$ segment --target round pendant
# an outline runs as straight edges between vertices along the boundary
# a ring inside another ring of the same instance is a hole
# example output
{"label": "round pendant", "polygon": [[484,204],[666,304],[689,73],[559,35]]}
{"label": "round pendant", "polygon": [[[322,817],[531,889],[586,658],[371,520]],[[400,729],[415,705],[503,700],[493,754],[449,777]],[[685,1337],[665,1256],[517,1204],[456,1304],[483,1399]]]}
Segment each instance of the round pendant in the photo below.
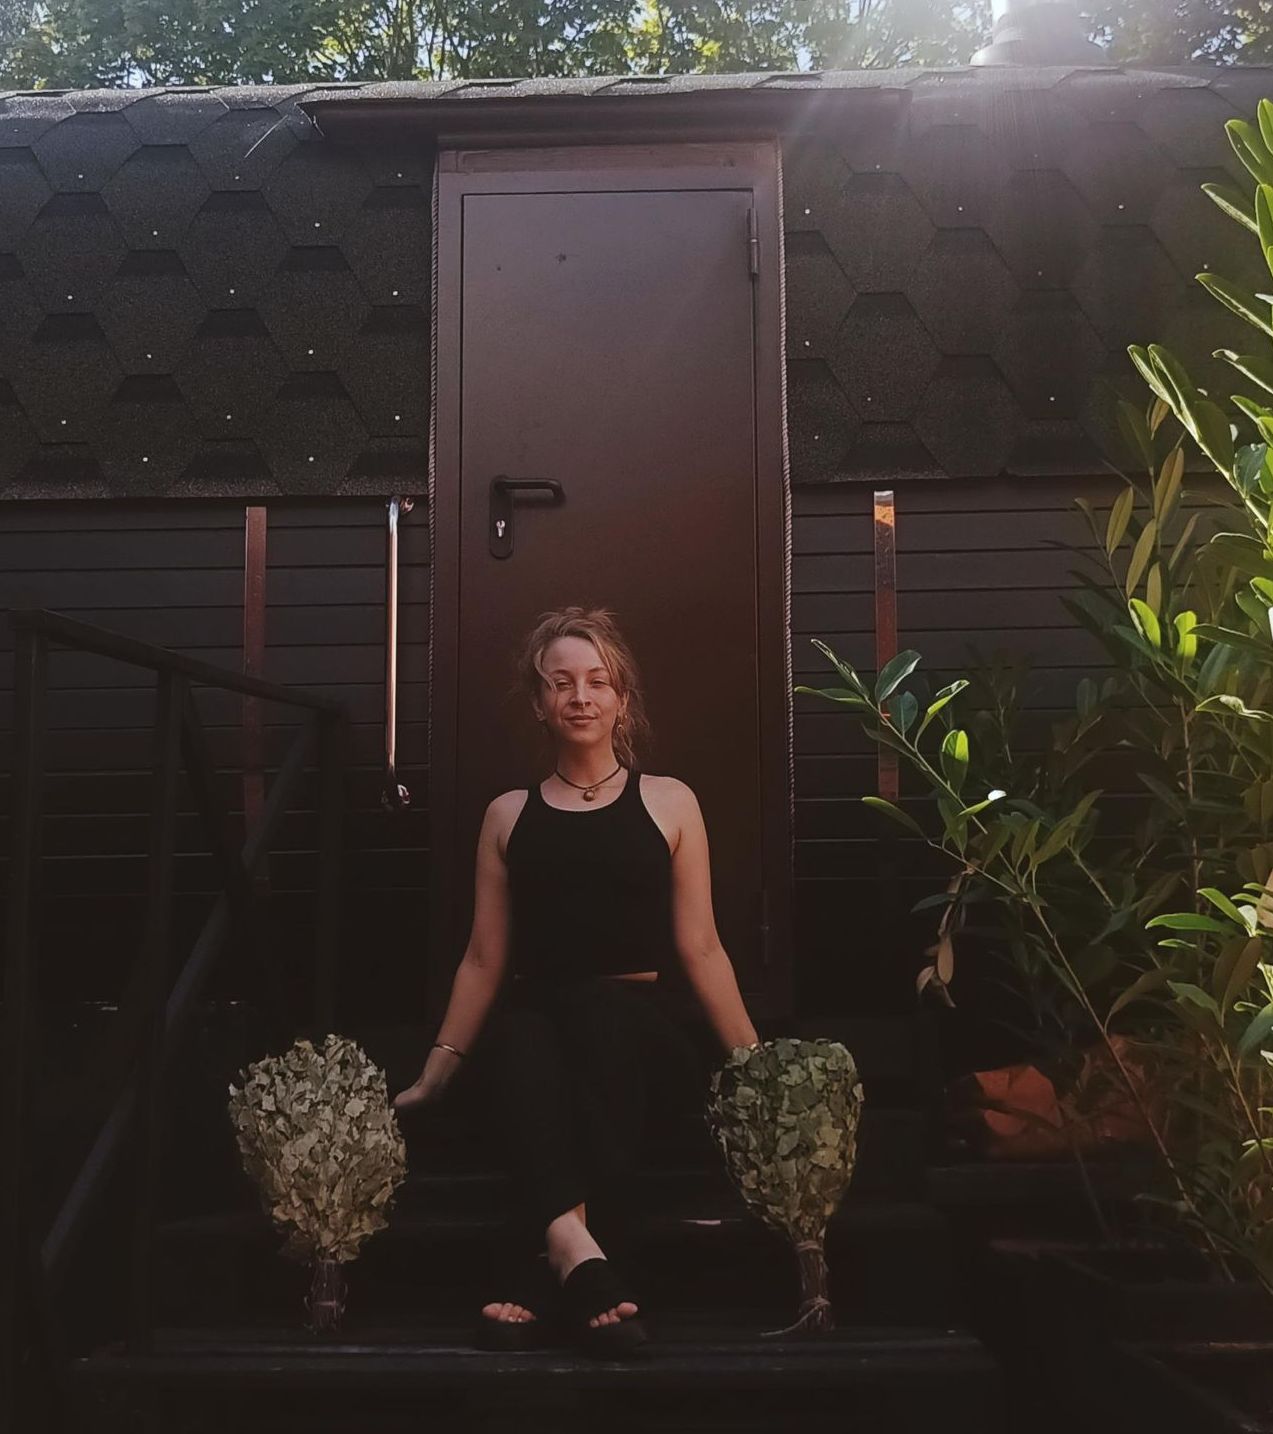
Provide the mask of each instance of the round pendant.
{"label": "round pendant", "polygon": [[583,794],[583,800],[590,802],[595,799],[595,789],[586,789]]}

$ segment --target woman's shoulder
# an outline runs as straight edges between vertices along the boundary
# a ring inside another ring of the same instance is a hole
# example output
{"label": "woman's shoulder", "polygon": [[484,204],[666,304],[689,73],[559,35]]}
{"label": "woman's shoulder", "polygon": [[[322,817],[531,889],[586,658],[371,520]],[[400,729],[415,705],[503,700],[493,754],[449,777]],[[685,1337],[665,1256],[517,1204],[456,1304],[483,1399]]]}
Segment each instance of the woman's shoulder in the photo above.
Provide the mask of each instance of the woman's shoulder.
{"label": "woman's shoulder", "polygon": [[657,775],[641,770],[642,793],[660,794],[679,799],[694,795],[691,787],[681,779],[670,775]]}
{"label": "woman's shoulder", "polygon": [[496,843],[502,851],[530,795],[526,787],[513,787],[486,802],[486,818],[495,833]]}
{"label": "woman's shoulder", "polygon": [[684,781],[674,776],[652,774],[641,771],[641,795],[648,805],[655,808],[679,825],[680,816],[697,805],[697,800],[691,787]]}

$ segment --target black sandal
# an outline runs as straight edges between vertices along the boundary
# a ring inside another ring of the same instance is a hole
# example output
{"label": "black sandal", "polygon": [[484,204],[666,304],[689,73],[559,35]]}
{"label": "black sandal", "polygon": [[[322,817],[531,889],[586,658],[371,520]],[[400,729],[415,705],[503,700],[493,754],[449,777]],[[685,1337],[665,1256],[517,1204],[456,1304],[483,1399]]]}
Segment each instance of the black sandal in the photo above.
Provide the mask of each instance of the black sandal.
{"label": "black sandal", "polygon": [[637,1303],[623,1279],[605,1257],[593,1257],[575,1266],[561,1286],[561,1305],[564,1325],[576,1344],[585,1354],[600,1358],[620,1358],[636,1354],[646,1355],[650,1338],[647,1328],[638,1315],[620,1319],[616,1322],[593,1326],[587,1321],[625,1302]]}
{"label": "black sandal", "polygon": [[[560,1287],[551,1270],[545,1253],[527,1261],[506,1281],[501,1281],[500,1292],[481,1302],[473,1343],[483,1350],[517,1351],[541,1348],[559,1341],[560,1336],[557,1321]],[[536,1317],[528,1320],[499,1319],[479,1313],[488,1303],[514,1303],[530,1311]]]}

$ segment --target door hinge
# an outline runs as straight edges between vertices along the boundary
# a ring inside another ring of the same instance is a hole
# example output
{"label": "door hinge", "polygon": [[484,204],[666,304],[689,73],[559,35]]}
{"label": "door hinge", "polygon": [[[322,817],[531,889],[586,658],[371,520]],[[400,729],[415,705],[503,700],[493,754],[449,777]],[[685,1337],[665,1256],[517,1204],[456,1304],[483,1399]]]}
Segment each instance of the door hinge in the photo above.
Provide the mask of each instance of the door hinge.
{"label": "door hinge", "polygon": [[769,914],[769,892],[767,887],[762,887],[761,898],[761,921],[760,925],[762,965],[765,969],[769,969],[771,962],[771,928]]}
{"label": "door hinge", "polygon": [[760,243],[756,211],[752,207],[747,214],[749,272],[754,277],[760,273]]}

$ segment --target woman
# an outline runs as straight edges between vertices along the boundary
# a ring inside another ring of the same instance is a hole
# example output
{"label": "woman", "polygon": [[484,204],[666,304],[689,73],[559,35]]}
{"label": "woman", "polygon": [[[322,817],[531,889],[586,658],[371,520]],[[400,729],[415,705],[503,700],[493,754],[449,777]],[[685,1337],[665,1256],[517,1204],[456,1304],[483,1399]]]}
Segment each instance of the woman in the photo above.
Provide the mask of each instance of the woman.
{"label": "woman", "polygon": [[[543,615],[524,645],[518,674],[554,752],[553,774],[538,786],[502,793],[486,809],[477,844],[474,919],[438,1035],[417,1081],[393,1100],[398,1111],[436,1099],[471,1050],[493,1006],[498,1006],[483,1050],[491,1056],[499,1129],[520,1212],[548,1256],[531,1262],[482,1312],[477,1341],[486,1348],[527,1348],[543,1342],[546,1317],[558,1301],[582,1348],[602,1356],[629,1352],[648,1340],[636,1302],[586,1224],[587,1196],[627,1188],[649,1098],[660,1078],[694,1082],[697,1057],[666,984],[673,956],[724,1054],[758,1040],[715,926],[711,900],[708,840],[694,791],[675,777],[641,774],[633,745],[649,734],[636,665],[608,610],[569,607]],[[516,972],[508,990],[501,989],[509,965]]]}

